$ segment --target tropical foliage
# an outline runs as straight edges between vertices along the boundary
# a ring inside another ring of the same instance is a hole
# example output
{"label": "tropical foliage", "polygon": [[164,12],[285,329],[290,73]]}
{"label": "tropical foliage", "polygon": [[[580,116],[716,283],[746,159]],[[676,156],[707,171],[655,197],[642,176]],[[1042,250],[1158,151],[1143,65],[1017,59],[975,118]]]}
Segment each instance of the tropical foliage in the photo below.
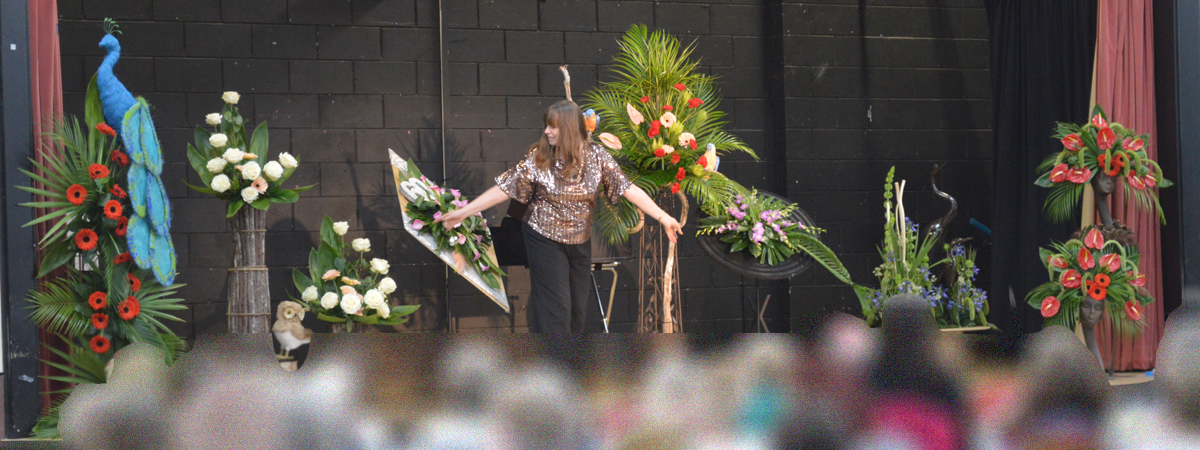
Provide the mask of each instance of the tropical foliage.
{"label": "tropical foliage", "polygon": [[[629,179],[652,196],[664,190],[676,193],[682,191],[696,198],[704,211],[714,215],[725,209],[737,193],[737,184],[718,172],[719,155],[730,152],[743,152],[757,158],[754,152],[736,137],[722,130],[725,114],[717,109],[720,100],[711,76],[696,71],[698,61],[691,60],[692,46],[682,46],[677,39],[662,31],[651,32],[643,25],[635,25],[619,41],[620,51],[611,70],[614,79],[587,93],[584,107],[606,119],[598,122],[599,140],[621,165]],[[621,243],[628,239],[630,229],[641,219],[635,206],[623,199],[616,206],[597,201],[596,219],[601,233],[609,243]]]}
{"label": "tropical foliage", "polygon": [[1073,329],[1079,316],[1079,309],[1085,298],[1103,302],[1114,330],[1128,338],[1139,333],[1144,323],[1142,316],[1143,307],[1154,300],[1145,288],[1146,276],[1139,273],[1138,264],[1140,256],[1136,249],[1107,238],[1098,226],[1084,228],[1081,239],[1071,239],[1064,243],[1052,243],[1049,248],[1040,248],[1040,256],[1051,280],[1030,291],[1026,298],[1027,303],[1032,307],[1040,310],[1046,325],[1061,325]]}
{"label": "tropical foliage", "polygon": [[296,203],[300,194],[316,185],[287,189],[281,187],[295,171],[298,165],[298,159],[286,152],[280,154],[277,161],[265,162],[269,143],[269,131],[265,122],[259,124],[248,138],[243,119],[236,106],[240,96],[235,92],[225,92],[222,97],[225,102],[221,112],[207,115],[206,122],[213,130],[197,127],[194,133],[195,145],[189,144],[187,152],[190,164],[204,183],[204,187],[188,185],[191,189],[204,193],[214,195],[228,203],[227,217],[232,217],[245,205],[262,210],[267,210],[271,203]]}
{"label": "tropical foliage", "polygon": [[[129,241],[130,217],[134,209],[127,191],[130,158],[118,144],[115,131],[104,122],[93,78],[87,97],[86,127],[80,125],[78,119],[56,120],[50,135],[54,144],[43,151],[45,163],[32,162],[36,172],[22,171],[43,187],[17,186],[22,190],[46,198],[21,205],[51,210],[24,226],[48,223],[48,231],[37,244],[43,255],[37,274],[42,277],[60,269],[62,274],[28,294],[32,321],[40,327],[58,335],[68,346],[66,351],[51,347],[66,363],[43,362],[68,374],[46,378],[69,383],[101,383],[106,380],[105,367],[116,351],[134,342],[146,342],[166,350],[169,365],[183,352],[185,345],[165,324],[169,321],[183,321],[174,312],[186,309],[175,295],[181,284],[161,285],[151,270],[143,270],[134,263]],[[57,408],[51,407],[34,430],[37,437],[57,436]]]}
{"label": "tropical foliage", "polygon": [[1145,148],[1149,135],[1140,135],[1118,123],[1109,123],[1102,107],[1096,106],[1093,111],[1091,121],[1081,126],[1075,124],[1059,123],[1054,137],[1060,140],[1064,148],[1058,153],[1047,158],[1038,168],[1039,177],[1035,184],[1052,189],[1046,200],[1045,207],[1049,219],[1055,222],[1063,222],[1071,218],[1084,193],[1084,186],[1101,173],[1114,178],[1114,182],[1124,181],[1125,194],[1134,199],[1139,208],[1157,211],[1161,221],[1165,221],[1154,187],[1169,188],[1173,183],[1163,177],[1163,173],[1158,164],[1147,156]]}
{"label": "tropical foliage", "polygon": [[350,225],[345,222],[334,223],[330,217],[324,216],[321,227],[319,247],[310,250],[308,274],[298,269],[293,269],[293,282],[302,295],[300,301],[309,310],[315,312],[320,320],[332,323],[344,324],[349,332],[356,323],[367,325],[395,325],[407,322],[407,316],[418,310],[418,305],[391,306],[387,298],[398,287],[392,278],[386,276],[391,267],[388,261],[379,258],[367,259],[366,255],[370,250],[370,241],[366,238],[354,239],[348,248],[345,244],[345,235]]}

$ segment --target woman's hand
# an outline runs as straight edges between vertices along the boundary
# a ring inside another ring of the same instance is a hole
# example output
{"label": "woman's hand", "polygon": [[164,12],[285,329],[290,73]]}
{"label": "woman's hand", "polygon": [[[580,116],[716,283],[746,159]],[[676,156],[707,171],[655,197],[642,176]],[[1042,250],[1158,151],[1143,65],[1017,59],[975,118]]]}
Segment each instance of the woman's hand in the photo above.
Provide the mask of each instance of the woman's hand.
{"label": "woman's hand", "polygon": [[669,215],[663,214],[659,222],[663,227],[666,232],[670,242],[675,243],[677,239],[677,235],[683,235],[682,227],[678,221]]}
{"label": "woman's hand", "polygon": [[473,213],[469,211],[465,208],[461,208],[442,215],[440,218],[434,220],[434,223],[441,223],[448,229],[454,228],[458,227],[461,222],[472,215]]}

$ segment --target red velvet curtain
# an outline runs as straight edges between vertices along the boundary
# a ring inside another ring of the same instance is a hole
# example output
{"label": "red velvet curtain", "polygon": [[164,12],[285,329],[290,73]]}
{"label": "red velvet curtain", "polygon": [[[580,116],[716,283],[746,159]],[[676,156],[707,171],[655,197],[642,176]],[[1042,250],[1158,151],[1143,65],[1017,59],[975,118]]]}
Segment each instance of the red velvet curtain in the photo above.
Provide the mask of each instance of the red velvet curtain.
{"label": "red velvet curtain", "polygon": [[[58,20],[56,0],[29,0],[28,6],[29,30],[30,82],[32,101],[31,110],[35,140],[34,159],[44,163],[44,152],[55,149],[51,138],[42,134],[52,130],[53,120],[63,116],[62,74],[59,37],[57,32]],[[63,389],[66,385],[59,382],[51,382],[45,379],[45,375],[62,375],[61,371],[42,364],[39,371],[42,376],[40,386],[43,392]],[[56,337],[42,330],[39,341],[63,348]],[[44,360],[62,360],[42,346],[39,357]],[[48,224],[44,223],[38,226],[35,233],[37,240],[48,230]],[[42,406],[46,407],[53,401],[50,395],[43,395]],[[50,211],[38,208],[34,216],[40,216]],[[63,274],[55,273],[46,278],[52,278]]]}
{"label": "red velvet curtain", "polygon": [[[1097,104],[1104,108],[1110,119],[1140,133],[1152,135],[1145,150],[1150,158],[1157,160],[1155,98],[1154,71],[1153,12],[1152,0],[1099,0],[1095,89]],[[1137,235],[1138,248],[1141,253],[1140,270],[1147,278],[1146,287],[1157,301],[1145,306],[1143,313],[1146,326],[1138,338],[1130,340],[1114,339],[1106,320],[1097,328],[1097,339],[1103,358],[1119,371],[1152,369],[1155,364],[1157,346],[1163,334],[1164,313],[1162,302],[1159,219],[1157,213],[1138,210],[1131,198],[1127,199],[1121,187],[1109,199],[1113,218],[1129,226]]]}

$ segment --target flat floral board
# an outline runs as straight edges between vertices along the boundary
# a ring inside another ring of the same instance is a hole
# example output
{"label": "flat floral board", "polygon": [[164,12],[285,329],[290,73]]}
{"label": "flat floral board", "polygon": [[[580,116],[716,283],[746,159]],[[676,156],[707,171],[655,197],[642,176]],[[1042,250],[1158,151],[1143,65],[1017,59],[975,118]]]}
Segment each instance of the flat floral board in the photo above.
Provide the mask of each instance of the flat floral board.
{"label": "flat floral board", "polygon": [[[483,281],[478,272],[473,268],[468,266],[462,271],[457,270],[453,257],[453,252],[448,249],[438,250],[436,242],[432,235],[413,229],[413,219],[405,212],[410,201],[414,199],[412,192],[406,192],[404,186],[419,183],[419,180],[408,180],[405,175],[407,163],[389,148],[389,157],[391,164],[405,230],[427,248],[499,306],[506,312],[510,312],[510,305],[502,282],[500,288],[493,288]],[[486,252],[492,261],[497,261],[494,246],[488,248]],[[432,226],[435,224],[428,224],[425,226]]]}

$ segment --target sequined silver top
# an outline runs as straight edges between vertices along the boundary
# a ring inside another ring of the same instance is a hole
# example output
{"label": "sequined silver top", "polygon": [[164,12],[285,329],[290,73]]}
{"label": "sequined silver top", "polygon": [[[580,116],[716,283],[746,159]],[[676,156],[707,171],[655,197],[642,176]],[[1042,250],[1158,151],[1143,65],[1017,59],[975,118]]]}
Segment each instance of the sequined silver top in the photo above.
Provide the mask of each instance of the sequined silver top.
{"label": "sequined silver top", "polygon": [[548,238],[564,244],[581,244],[589,241],[591,230],[591,220],[600,183],[604,183],[608,202],[615,204],[632,184],[609,153],[597,144],[588,142],[583,169],[574,180],[560,176],[565,164],[560,160],[555,160],[550,170],[537,169],[532,152],[522,161],[495,179],[498,187],[513,199],[529,205],[523,220],[534,230]]}

